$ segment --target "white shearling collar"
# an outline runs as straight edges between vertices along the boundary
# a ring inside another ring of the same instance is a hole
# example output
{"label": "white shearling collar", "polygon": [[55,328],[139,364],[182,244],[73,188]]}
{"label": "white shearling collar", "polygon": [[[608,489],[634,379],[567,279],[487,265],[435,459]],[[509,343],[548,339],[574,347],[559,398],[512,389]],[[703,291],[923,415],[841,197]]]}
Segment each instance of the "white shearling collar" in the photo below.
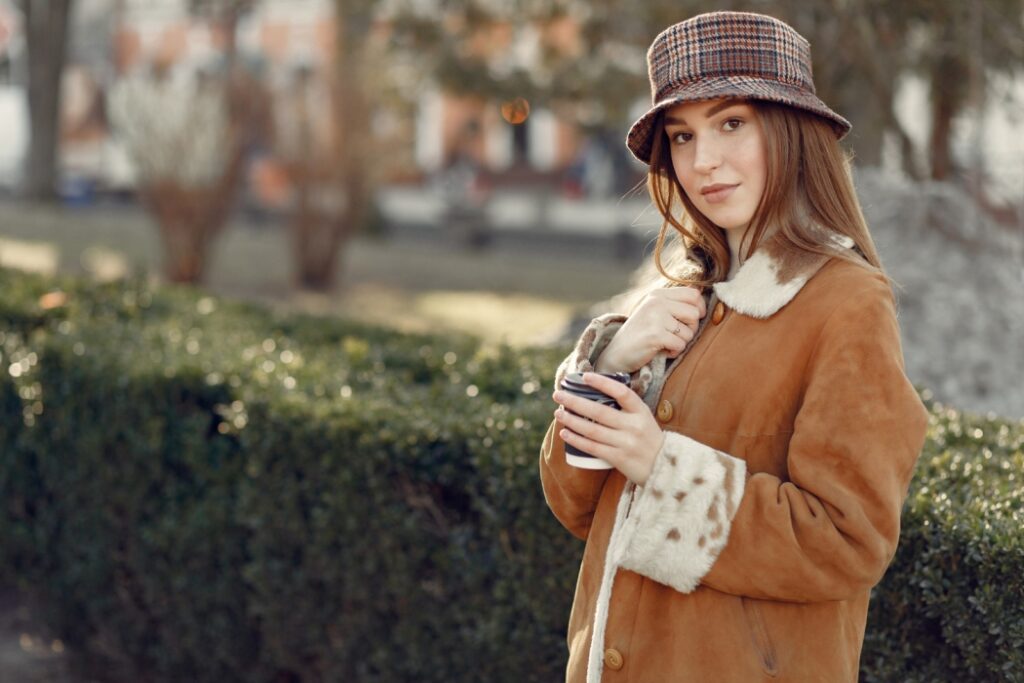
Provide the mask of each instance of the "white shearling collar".
{"label": "white shearling collar", "polygon": [[[713,288],[719,299],[735,311],[754,318],[768,318],[792,300],[810,278],[829,260],[829,256],[798,251],[786,244],[778,235],[774,235],[761,244],[747,261],[743,263],[731,280],[715,283]],[[839,250],[853,248],[854,242],[850,237],[830,231],[831,246]]]}

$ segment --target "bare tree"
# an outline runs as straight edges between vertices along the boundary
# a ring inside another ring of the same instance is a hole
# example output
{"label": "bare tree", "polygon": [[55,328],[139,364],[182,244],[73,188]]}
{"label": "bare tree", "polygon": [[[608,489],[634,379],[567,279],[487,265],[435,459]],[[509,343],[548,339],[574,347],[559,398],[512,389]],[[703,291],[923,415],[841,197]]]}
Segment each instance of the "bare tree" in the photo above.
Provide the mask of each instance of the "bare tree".
{"label": "bare tree", "polygon": [[53,200],[56,196],[58,176],[58,159],[60,128],[61,79],[67,54],[67,37],[72,0],[18,0],[25,19],[29,71],[28,84],[28,97],[31,137],[27,161],[25,193],[31,198],[43,201]]}
{"label": "bare tree", "polygon": [[294,193],[291,221],[294,279],[298,287],[326,292],[335,286],[347,242],[366,221],[372,200],[375,172],[372,161],[371,87],[368,71],[371,26],[375,16],[373,2],[366,0],[336,0],[335,19],[337,48],[335,63],[316,79],[308,69],[301,72],[286,100],[288,128],[280,117],[278,121],[278,152],[284,159]]}
{"label": "bare tree", "polygon": [[174,82],[158,74],[154,78],[137,77],[119,84],[111,95],[111,115],[137,167],[139,195],[157,223],[164,249],[164,271],[168,281],[195,283],[203,281],[211,245],[226,224],[236,195],[242,168],[242,138],[244,126],[231,116],[233,90],[221,81]]}
{"label": "bare tree", "polygon": [[246,146],[258,132],[258,123],[264,107],[261,84],[235,62],[235,33],[240,17],[255,6],[254,0],[191,0],[190,10],[222,27],[226,40],[224,67],[194,76],[187,84],[167,78],[167,65],[158,65],[152,78],[137,78],[120,83],[111,97],[112,114],[138,169],[139,195],[157,223],[163,246],[165,275],[169,281],[199,283],[205,279],[210,249],[227,224],[242,182]]}
{"label": "bare tree", "polygon": [[257,0],[190,0],[189,5],[192,13],[198,16],[205,17],[220,27],[223,32],[226,42],[224,52],[226,71],[232,73],[237,53],[237,27],[241,18],[255,7]]}

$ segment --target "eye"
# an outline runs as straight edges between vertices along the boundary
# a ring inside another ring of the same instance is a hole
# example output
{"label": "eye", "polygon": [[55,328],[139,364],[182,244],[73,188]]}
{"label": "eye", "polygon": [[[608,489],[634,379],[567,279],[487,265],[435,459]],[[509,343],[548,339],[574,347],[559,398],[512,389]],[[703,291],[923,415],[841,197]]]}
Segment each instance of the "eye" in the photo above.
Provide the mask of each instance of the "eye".
{"label": "eye", "polygon": [[674,132],[669,134],[669,139],[672,144],[680,145],[686,143],[692,138],[692,134],[679,131],[680,132]]}
{"label": "eye", "polygon": [[726,120],[723,124],[724,129],[727,131],[734,131],[740,128],[744,123],[741,119],[735,118],[731,118]]}

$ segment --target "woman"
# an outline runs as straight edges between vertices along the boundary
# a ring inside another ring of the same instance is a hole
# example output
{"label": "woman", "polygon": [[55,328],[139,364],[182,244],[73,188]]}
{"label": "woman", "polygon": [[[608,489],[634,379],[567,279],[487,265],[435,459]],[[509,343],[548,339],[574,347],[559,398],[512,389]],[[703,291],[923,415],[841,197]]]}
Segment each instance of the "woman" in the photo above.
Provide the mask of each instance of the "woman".
{"label": "woman", "polygon": [[[650,165],[648,190],[665,219],[654,258],[664,280],[650,289],[629,316],[605,315],[593,321],[559,370],[555,387],[568,372],[630,372],[630,386],[590,373],[586,383],[618,400],[621,412],[556,390],[558,408],[541,450],[540,467],[545,496],[556,517],[586,544],[568,631],[568,681],[671,682],[856,681],[871,587],[880,580],[897,546],[901,508],[926,431],[927,413],[904,373],[893,295],[860,210],[839,140],[851,126],[814,95],[808,42],[787,25],[764,15],[716,11],[672,26],[656,38],[648,55],[654,107],[630,129],[626,143],[637,158]],[[566,443],[606,461],[613,470],[577,469],[565,463]],[[676,234],[674,245],[664,246],[668,228]],[[674,248],[677,255],[662,262],[662,251]]]}

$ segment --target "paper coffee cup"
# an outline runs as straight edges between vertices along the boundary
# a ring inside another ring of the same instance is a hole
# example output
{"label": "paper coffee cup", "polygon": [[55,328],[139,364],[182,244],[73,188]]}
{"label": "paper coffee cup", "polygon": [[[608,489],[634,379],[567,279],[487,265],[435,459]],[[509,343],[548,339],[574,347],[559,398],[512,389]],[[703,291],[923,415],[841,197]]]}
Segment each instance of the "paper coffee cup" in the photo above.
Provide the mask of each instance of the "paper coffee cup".
{"label": "paper coffee cup", "polygon": [[[582,373],[568,373],[560,383],[560,389],[568,393],[612,407],[617,410],[621,409],[618,403],[609,396],[591,386],[584,383]],[[584,469],[600,470],[613,468],[610,464],[565,442],[565,451],[567,464]],[[628,385],[630,377],[628,373],[596,373]]]}

